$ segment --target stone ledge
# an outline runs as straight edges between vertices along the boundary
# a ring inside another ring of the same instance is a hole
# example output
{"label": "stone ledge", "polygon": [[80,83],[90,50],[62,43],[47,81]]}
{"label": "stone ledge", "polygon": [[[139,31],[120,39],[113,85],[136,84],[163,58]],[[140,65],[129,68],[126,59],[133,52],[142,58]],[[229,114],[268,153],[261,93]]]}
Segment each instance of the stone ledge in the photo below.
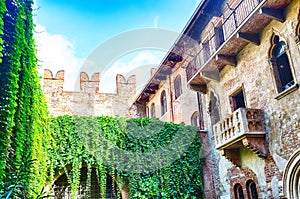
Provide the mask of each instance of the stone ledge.
{"label": "stone ledge", "polygon": [[275,99],[279,100],[280,99],[295,91],[299,88],[299,84],[297,83],[296,83],[289,88],[283,91],[276,96]]}

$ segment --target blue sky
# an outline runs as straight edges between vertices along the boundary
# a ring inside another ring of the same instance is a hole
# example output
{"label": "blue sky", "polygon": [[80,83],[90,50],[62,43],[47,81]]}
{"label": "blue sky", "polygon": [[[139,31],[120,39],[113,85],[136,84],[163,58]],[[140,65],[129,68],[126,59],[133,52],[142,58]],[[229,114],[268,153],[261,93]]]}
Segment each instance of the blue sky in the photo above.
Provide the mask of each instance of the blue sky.
{"label": "blue sky", "polygon": [[[119,34],[131,30],[149,27],[173,30],[180,33],[193,13],[196,7],[199,3],[199,0],[105,0],[36,0],[37,7],[40,7],[36,12],[36,21],[37,27],[36,40],[38,51],[38,56],[41,61],[40,65],[45,68],[50,68],[54,72],[60,69],[73,70],[73,74],[66,74],[74,77],[74,71],[79,68],[82,63],[93,50],[102,43]],[[159,64],[165,53],[144,51],[136,53],[127,57],[121,58],[114,64],[116,69],[119,61],[120,67],[126,68],[126,65],[134,60],[139,60],[144,64]],[[143,53],[145,60],[143,60]]]}

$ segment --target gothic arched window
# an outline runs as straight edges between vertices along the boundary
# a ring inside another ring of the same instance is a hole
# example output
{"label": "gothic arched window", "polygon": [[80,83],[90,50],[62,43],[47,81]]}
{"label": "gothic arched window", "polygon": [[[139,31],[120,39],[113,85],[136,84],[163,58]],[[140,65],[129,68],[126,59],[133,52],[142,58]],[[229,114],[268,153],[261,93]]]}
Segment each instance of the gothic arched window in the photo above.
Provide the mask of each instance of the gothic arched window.
{"label": "gothic arched window", "polygon": [[250,199],[258,199],[258,195],[255,182],[252,180],[248,180],[246,184],[248,197]]}
{"label": "gothic arched window", "polygon": [[292,72],[289,58],[286,51],[287,46],[285,42],[281,40],[280,39],[278,35],[274,35],[272,41],[273,44],[271,52],[271,57],[270,59],[272,63],[275,78],[277,89],[279,93],[289,88],[295,84],[295,83]]}
{"label": "gothic arched window", "polygon": [[234,191],[235,199],[244,199],[243,189],[241,185],[241,184],[238,183],[234,185]]}

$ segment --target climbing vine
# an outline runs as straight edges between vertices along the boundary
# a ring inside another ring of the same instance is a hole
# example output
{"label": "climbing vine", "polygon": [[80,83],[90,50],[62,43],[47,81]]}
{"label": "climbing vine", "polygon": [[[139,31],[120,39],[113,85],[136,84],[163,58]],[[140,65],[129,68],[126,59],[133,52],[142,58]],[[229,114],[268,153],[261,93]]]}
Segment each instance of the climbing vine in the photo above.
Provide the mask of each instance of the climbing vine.
{"label": "climbing vine", "polygon": [[32,6],[33,2],[30,0],[18,0],[12,1],[9,0],[0,2],[0,12],[1,18],[0,22],[1,52],[0,75],[0,169],[0,196],[10,198],[20,197],[25,198],[35,197],[45,185],[47,174],[47,145],[49,137],[46,126],[47,114],[47,108],[41,88],[37,71],[37,63],[35,46],[33,38]]}
{"label": "climbing vine", "polygon": [[[56,118],[52,118],[50,127],[53,137],[50,152],[52,182],[59,177],[59,171],[67,171],[70,184],[72,196],[74,199],[79,185],[81,167],[87,166],[90,170],[91,166],[96,167],[100,186],[101,198],[105,198],[106,182],[106,174],[110,174],[115,181],[117,187],[114,187],[114,182],[112,189],[117,190],[119,199],[121,198],[120,191],[128,188],[128,193],[131,198],[202,198],[202,172],[203,159],[199,155],[201,148],[201,143],[193,127],[161,122],[156,119],[141,118],[137,119],[129,119],[103,116],[97,117],[60,116]],[[178,145],[173,144],[177,138],[179,133],[181,141],[176,142]],[[92,173],[88,171],[88,175]]]}

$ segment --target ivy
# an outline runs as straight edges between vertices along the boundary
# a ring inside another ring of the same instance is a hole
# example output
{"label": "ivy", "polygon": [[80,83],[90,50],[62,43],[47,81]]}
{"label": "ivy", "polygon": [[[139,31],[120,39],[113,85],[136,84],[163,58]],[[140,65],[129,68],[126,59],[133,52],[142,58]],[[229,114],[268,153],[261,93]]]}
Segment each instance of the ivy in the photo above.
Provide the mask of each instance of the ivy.
{"label": "ivy", "polygon": [[2,62],[2,58],[3,54],[2,55],[3,46],[2,48],[3,42],[3,32],[4,22],[3,20],[4,14],[6,10],[6,8],[5,1],[0,1],[0,63]]}
{"label": "ivy", "polygon": [[[8,0],[0,2],[0,16],[1,14],[0,26],[1,49],[0,78],[0,180],[0,184],[5,185],[0,187],[0,196],[10,193],[10,197],[19,197],[19,191],[15,189],[8,189],[4,186],[12,187],[16,186],[21,190],[24,198],[37,197],[41,190],[46,185],[48,156],[47,151],[50,135],[47,129],[47,106],[41,88],[37,70],[37,63],[35,46],[33,38],[32,5],[32,0],[17,0],[13,1]],[[17,181],[16,175],[19,180]]]}
{"label": "ivy", "polygon": [[[128,186],[130,198],[179,198],[202,198],[202,193],[203,159],[199,158],[199,153],[201,149],[201,143],[199,137],[195,134],[196,130],[192,127],[162,122],[156,119],[148,118],[130,119],[104,116],[97,117],[60,116],[51,119],[50,131],[52,132],[53,139],[51,144],[52,146],[49,152],[51,161],[52,175],[55,179],[59,173],[54,171],[60,171],[71,164],[72,168],[68,176],[72,192],[72,196],[74,199],[77,192],[80,176],[80,170],[83,165],[87,165],[88,171],[91,166],[96,167],[99,181],[101,198],[105,198],[106,182],[106,174],[111,175],[117,184],[117,187],[112,187],[113,190],[118,190],[118,197],[120,197],[120,189]],[[175,142],[179,145],[177,147],[173,142],[179,134],[181,135],[181,142]],[[156,157],[157,151],[161,151],[166,157]],[[172,152],[183,150],[183,153],[176,153],[176,159]],[[154,159],[146,160],[141,156],[151,157]],[[153,156],[146,156],[149,154],[156,154]],[[150,165],[156,162],[155,167]],[[185,135],[190,135],[188,140]],[[91,171],[87,173],[91,176]],[[87,179],[92,179],[89,175]],[[149,161],[149,165],[145,164]]]}

